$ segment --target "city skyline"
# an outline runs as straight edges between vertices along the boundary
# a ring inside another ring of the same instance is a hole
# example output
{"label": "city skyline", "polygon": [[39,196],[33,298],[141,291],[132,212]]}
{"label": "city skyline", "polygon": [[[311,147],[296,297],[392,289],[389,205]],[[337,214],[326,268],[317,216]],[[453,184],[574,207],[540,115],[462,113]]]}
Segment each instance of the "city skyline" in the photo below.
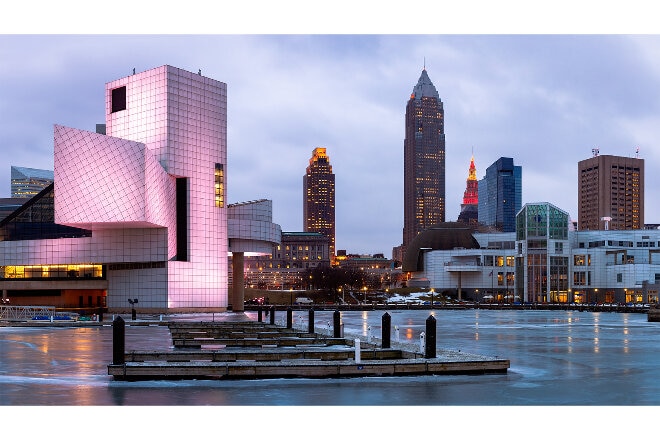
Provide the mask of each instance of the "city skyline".
{"label": "city skyline", "polygon": [[[400,244],[403,225],[403,150],[405,105],[422,68],[426,67],[446,110],[446,221],[457,220],[465,187],[465,167],[474,153],[479,179],[483,179],[487,165],[505,155],[524,168],[522,203],[548,202],[568,212],[572,220],[577,220],[578,162],[591,157],[594,147],[603,155],[636,157],[638,147],[646,166],[645,200],[656,200],[660,186],[660,150],[656,145],[655,128],[660,118],[660,66],[654,53],[660,45],[659,36],[587,35],[129,35],[90,36],[0,35],[0,97],[0,151],[6,159],[0,169],[0,197],[9,197],[10,165],[47,169],[53,168],[53,124],[60,124],[90,130],[103,121],[102,84],[113,79],[168,63],[226,82],[228,91],[228,135],[227,204],[263,198],[273,200],[273,221],[287,231],[303,231],[300,197],[300,164],[308,161],[310,148],[327,147],[336,171],[336,248],[355,253],[389,253]],[[647,201],[644,223],[660,223],[660,208]]]}

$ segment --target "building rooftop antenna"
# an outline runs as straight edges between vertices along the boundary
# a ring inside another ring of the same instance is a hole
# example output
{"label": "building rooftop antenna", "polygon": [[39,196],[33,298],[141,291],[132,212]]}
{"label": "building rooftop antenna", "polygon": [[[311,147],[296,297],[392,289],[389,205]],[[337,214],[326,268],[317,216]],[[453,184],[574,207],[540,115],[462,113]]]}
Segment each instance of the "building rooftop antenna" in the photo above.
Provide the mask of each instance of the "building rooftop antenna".
{"label": "building rooftop antenna", "polygon": [[605,223],[605,229],[606,231],[609,230],[609,223],[612,219],[611,217],[607,216],[603,217],[601,217],[601,221],[604,221]]}
{"label": "building rooftop antenna", "polygon": [[634,157],[639,158],[639,152],[640,148],[638,147],[636,147],[636,156]]}
{"label": "building rooftop antenna", "polygon": [[597,157],[599,154],[599,149],[597,148],[596,148],[592,149],[592,151],[593,157]]}

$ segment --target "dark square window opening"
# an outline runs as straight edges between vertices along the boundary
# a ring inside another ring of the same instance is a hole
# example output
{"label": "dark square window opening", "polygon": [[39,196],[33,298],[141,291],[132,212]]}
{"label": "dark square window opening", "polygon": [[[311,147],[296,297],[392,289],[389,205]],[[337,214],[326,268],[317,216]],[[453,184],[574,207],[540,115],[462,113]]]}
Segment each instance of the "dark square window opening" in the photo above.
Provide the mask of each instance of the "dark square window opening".
{"label": "dark square window opening", "polygon": [[122,86],[111,91],[111,111],[112,113],[127,109],[126,108],[126,86]]}

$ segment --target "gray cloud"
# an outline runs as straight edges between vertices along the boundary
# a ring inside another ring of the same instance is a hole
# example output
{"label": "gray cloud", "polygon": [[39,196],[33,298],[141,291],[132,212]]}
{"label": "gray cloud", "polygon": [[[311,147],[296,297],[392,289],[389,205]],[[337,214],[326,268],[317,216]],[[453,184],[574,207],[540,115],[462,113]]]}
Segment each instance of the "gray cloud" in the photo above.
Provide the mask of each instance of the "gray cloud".
{"label": "gray cloud", "polygon": [[637,146],[646,162],[646,223],[660,222],[660,214],[652,202],[657,198],[659,149],[655,146],[659,119],[659,37],[598,35],[573,36],[469,35],[63,35],[0,35],[0,150],[5,158],[0,169],[0,196],[8,196],[10,164],[52,169],[52,127],[54,123],[90,130],[103,120],[103,89],[108,81],[167,63],[217,79],[228,84],[228,198],[230,203],[263,198],[273,199],[275,221],[286,231],[302,230],[302,177],[314,147],[326,147],[337,179],[337,248],[360,253],[388,253],[400,243],[403,220],[403,147],[405,104],[424,64],[444,103],[447,150],[447,220],[457,219],[473,150],[480,179],[488,165],[501,156],[511,156],[523,169],[523,202],[549,201],[577,217],[577,161],[590,157],[592,148],[600,148],[601,154],[634,155]]}

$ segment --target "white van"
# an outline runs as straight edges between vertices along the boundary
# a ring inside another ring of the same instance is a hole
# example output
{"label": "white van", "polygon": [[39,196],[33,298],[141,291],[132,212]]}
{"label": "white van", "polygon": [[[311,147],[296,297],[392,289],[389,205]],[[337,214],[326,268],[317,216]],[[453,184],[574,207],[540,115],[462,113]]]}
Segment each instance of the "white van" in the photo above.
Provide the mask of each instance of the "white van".
{"label": "white van", "polygon": [[307,304],[312,304],[313,302],[310,298],[306,297],[300,297],[296,298],[296,304],[302,304],[300,305]]}

